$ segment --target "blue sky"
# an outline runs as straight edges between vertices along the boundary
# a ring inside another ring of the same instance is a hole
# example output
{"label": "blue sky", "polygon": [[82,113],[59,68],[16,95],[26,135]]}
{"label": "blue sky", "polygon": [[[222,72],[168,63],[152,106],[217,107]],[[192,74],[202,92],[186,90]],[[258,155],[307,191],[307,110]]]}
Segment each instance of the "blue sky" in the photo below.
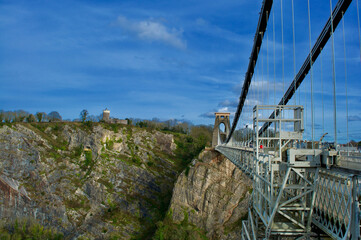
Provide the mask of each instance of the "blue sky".
{"label": "blue sky", "polygon": [[[98,115],[106,107],[110,109],[112,116],[120,118],[130,117],[148,119],[155,117],[162,119],[185,119],[197,124],[214,124],[213,111],[234,112],[248,63],[262,1],[231,0],[217,1],[200,0],[194,1],[112,1],[86,0],[80,1],[10,0],[0,0],[0,109],[7,110],[23,109],[30,112],[57,110],[65,119],[76,119],[82,109],[87,109],[91,114]],[[286,89],[293,76],[293,56],[291,10],[290,1],[284,1],[284,71],[282,75],[282,53],[280,2],[274,1],[276,39],[273,43],[271,24],[268,30],[269,60],[265,43],[262,48],[254,89],[259,89],[248,102],[271,103],[279,101],[284,79]],[[361,140],[361,111],[358,105],[361,101],[360,70],[360,55],[355,0],[345,16],[347,57],[349,124],[356,139]],[[295,0],[296,32],[296,70],[300,67],[309,51],[306,1]],[[342,30],[340,25],[335,34],[335,42],[338,106],[340,128],[345,125],[344,68]],[[329,15],[329,1],[311,1],[311,40],[313,44]],[[331,67],[331,53],[329,43],[323,52],[324,103],[332,102]],[[321,99],[319,61],[314,67],[315,101]],[[273,87],[273,45],[276,50],[276,70],[277,92],[270,91],[268,99],[265,86]],[[301,95],[301,104],[310,106],[310,90],[308,87]],[[324,115],[332,118],[332,109],[329,105]],[[245,113],[240,127],[249,122]],[[315,110],[318,114],[321,106],[316,106]],[[309,78],[304,84],[309,85]],[[315,118],[319,120],[320,113]]]}

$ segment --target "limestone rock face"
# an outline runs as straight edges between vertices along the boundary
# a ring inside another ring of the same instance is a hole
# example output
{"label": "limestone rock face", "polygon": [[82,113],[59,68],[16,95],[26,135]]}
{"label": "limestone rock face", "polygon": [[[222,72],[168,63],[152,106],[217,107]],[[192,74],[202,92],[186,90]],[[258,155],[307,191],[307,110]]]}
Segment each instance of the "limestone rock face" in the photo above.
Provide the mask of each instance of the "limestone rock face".
{"label": "limestone rock face", "polygon": [[159,132],[153,132],[128,126],[99,124],[90,127],[80,123],[37,123],[35,124],[14,124],[0,127],[0,220],[13,220],[17,218],[29,217],[36,218],[42,225],[54,227],[65,234],[66,239],[74,239],[81,237],[92,239],[108,239],[112,237],[118,239],[129,239],[135,236],[139,238],[149,235],[147,231],[154,232],[155,223],[161,220],[161,209],[166,210],[170,196],[177,174],[173,151],[175,147],[173,135]]}
{"label": "limestone rock face", "polygon": [[206,231],[209,239],[239,239],[241,230],[241,221],[247,217],[249,199],[252,191],[252,187],[250,179],[237,168],[226,158],[213,151],[204,151],[200,156],[198,160],[193,161],[193,166],[190,167],[189,171],[184,171],[177,180],[175,185],[171,202],[170,209],[173,215],[173,221],[181,222],[184,218],[187,213],[189,222]]}

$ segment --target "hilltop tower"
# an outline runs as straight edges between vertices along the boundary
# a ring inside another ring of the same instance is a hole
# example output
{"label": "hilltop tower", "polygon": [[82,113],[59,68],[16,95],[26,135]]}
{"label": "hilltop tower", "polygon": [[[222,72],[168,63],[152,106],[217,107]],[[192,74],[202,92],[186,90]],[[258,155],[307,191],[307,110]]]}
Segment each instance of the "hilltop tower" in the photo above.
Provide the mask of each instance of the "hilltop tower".
{"label": "hilltop tower", "polygon": [[106,108],[107,109],[103,110],[103,116],[102,120],[106,122],[109,122],[110,118],[110,111]]}
{"label": "hilltop tower", "polygon": [[[214,147],[218,145],[220,139],[222,143],[223,142],[227,139],[226,138],[230,132],[230,113],[224,113],[216,112],[215,115],[215,121],[213,133],[212,143],[212,147]],[[220,124],[224,124],[225,128],[225,132],[221,132],[219,128]]]}

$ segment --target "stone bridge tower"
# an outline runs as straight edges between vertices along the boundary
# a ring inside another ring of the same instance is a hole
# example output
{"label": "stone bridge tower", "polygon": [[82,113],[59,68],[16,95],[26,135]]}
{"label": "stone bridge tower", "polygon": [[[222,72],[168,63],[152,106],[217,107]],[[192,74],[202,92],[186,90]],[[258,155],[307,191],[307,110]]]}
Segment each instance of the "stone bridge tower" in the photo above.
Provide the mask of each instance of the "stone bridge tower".
{"label": "stone bridge tower", "polygon": [[[212,147],[214,147],[218,145],[220,139],[222,143],[223,142],[227,139],[226,138],[230,132],[230,113],[224,113],[216,112],[215,115],[215,121],[213,133],[212,143]],[[220,128],[219,128],[222,123],[224,124],[225,128],[225,132],[220,132]],[[217,137],[220,136],[220,138]]]}

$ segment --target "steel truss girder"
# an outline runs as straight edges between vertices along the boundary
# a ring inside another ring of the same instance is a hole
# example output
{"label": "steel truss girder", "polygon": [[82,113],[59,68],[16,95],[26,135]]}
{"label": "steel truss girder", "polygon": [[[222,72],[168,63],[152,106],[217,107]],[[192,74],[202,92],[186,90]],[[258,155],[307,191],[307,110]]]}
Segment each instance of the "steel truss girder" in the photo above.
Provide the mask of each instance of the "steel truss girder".
{"label": "steel truss girder", "polygon": [[272,170],[267,174],[263,172],[263,178],[268,178],[268,183],[259,177],[254,178],[254,188],[259,190],[254,190],[252,207],[265,225],[265,233],[264,237],[268,239],[273,235],[303,235],[310,234],[311,228],[311,214],[313,202],[315,176],[318,173],[317,168],[295,168],[283,163],[279,163],[280,167],[279,170]]}
{"label": "steel truss girder", "polygon": [[320,150],[312,151],[306,151],[302,149],[292,149],[286,162],[276,161],[270,155],[260,154],[258,160],[251,148],[244,148],[220,145],[215,148],[253,179],[253,191],[248,220],[242,222],[242,239],[268,239],[275,235],[294,236],[302,236],[306,238],[311,235],[311,223],[318,227],[334,239],[360,239],[360,209],[358,200],[361,196],[361,179],[359,175],[340,171],[343,169],[331,170],[321,168],[319,164],[305,164],[296,160],[296,156],[302,155],[309,156],[314,155],[312,159],[319,159]]}

